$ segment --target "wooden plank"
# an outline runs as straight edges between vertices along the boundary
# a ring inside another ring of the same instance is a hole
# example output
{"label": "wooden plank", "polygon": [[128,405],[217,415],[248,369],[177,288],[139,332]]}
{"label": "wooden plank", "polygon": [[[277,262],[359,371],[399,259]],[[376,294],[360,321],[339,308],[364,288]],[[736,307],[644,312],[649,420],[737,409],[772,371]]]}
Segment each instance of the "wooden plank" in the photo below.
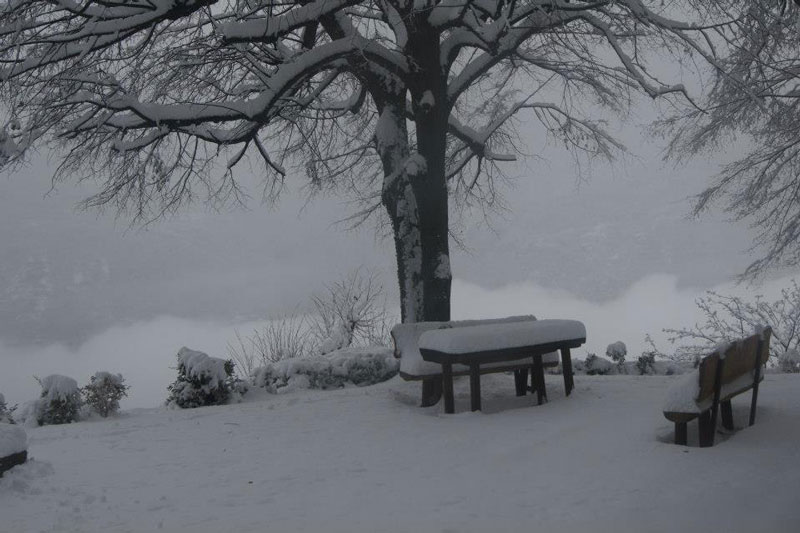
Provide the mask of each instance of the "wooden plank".
{"label": "wooden plank", "polygon": [[444,403],[445,413],[450,414],[454,413],[454,399],[453,384],[452,365],[448,363],[444,363],[442,366],[442,386],[444,398]]}
{"label": "wooden plank", "polygon": [[474,363],[470,365],[470,386],[471,408],[472,412],[481,410],[481,401],[480,378],[480,372],[479,363]]}

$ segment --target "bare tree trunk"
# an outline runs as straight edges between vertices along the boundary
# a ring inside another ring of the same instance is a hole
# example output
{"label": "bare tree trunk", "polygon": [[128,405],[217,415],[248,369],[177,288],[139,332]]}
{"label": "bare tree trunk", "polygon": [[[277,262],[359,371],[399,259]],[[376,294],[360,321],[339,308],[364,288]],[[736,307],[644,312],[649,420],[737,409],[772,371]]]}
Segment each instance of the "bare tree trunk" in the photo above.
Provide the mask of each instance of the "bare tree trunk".
{"label": "bare tree trunk", "polygon": [[[449,228],[448,193],[445,172],[446,139],[449,110],[446,105],[446,80],[437,61],[438,34],[418,23],[417,28],[426,33],[426,38],[412,53],[419,68],[417,81],[411,89],[418,152],[410,153],[406,123],[406,96],[404,92],[379,105],[380,116],[376,134],[377,147],[382,160],[385,178],[382,200],[391,221],[394,235],[403,322],[450,321],[451,274],[449,256]],[[435,405],[441,397],[442,381],[441,377],[423,380],[421,406]]]}

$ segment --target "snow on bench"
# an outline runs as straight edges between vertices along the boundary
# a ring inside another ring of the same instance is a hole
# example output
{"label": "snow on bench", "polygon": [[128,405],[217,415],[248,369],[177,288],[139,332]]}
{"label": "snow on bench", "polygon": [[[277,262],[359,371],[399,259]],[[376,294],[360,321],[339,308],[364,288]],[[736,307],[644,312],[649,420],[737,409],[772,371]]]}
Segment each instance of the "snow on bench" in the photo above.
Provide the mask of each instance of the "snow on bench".
{"label": "snow on bench", "polygon": [[17,465],[22,464],[27,460],[27,437],[25,432],[20,426],[4,423],[0,423],[0,477],[6,471]]}
{"label": "snow on bench", "polygon": [[500,322],[426,331],[419,337],[419,349],[423,360],[441,364],[445,398],[445,412],[450,413],[454,412],[452,384],[452,364],[463,364],[469,366],[472,411],[480,410],[480,365],[531,358],[533,370],[532,374],[540,405],[546,396],[543,369],[543,356],[557,350],[561,350],[566,394],[570,393],[573,386],[570,350],[583,344],[587,338],[584,324],[574,320],[525,320]]}
{"label": "snow on bench", "polygon": [[[536,317],[531,314],[491,319],[451,321],[434,321],[397,324],[390,331],[394,342],[394,356],[400,360],[399,375],[406,380],[423,380],[421,406],[426,407],[437,403],[441,394],[441,383],[442,369],[440,364],[423,360],[418,345],[421,334],[432,330],[460,328],[470,326],[535,321]],[[517,394],[523,396],[527,388],[527,376],[530,364],[517,361],[503,361],[487,364],[480,369],[482,373],[514,371]],[[542,355],[544,367],[558,366],[559,357],[557,351]],[[452,369],[454,375],[467,375],[470,367],[456,364]]]}
{"label": "snow on bench", "polygon": [[717,347],[714,352],[702,359],[699,366],[695,371],[680,377],[678,382],[669,388],[663,407],[664,416],[675,424],[675,443],[683,445],[687,444],[687,422],[698,418],[700,443],[702,447],[713,446],[718,410],[721,412],[722,424],[726,429],[734,430],[732,413],[731,398],[752,389],[749,425],[754,425],[759,383],[763,380],[762,368],[766,363],[769,356],[769,344],[772,330],[768,326],[751,336],[736,342]]}

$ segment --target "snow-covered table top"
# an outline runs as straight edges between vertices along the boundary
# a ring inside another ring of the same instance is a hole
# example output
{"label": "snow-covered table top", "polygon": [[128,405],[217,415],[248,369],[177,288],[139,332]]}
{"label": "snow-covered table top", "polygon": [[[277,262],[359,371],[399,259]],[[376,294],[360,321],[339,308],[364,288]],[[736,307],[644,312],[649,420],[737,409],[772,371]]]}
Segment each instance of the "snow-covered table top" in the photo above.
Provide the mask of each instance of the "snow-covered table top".
{"label": "snow-covered table top", "polygon": [[555,349],[555,344],[565,343],[575,347],[585,342],[586,332],[584,324],[580,321],[570,320],[544,319],[544,320],[488,324],[427,331],[420,336],[419,347],[427,353],[423,353],[423,358],[431,360],[429,351],[452,355],[473,354],[477,352],[488,352],[547,346],[550,350]]}

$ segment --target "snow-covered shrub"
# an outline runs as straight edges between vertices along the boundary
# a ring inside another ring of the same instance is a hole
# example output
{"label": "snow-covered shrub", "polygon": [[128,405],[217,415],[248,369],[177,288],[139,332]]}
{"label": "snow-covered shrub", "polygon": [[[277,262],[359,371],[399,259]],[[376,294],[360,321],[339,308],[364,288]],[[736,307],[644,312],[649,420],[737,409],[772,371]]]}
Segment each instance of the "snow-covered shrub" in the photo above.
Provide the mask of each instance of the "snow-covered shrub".
{"label": "snow-covered shrub", "polygon": [[118,412],[119,407],[119,402],[121,398],[127,396],[127,392],[128,386],[124,384],[124,377],[120,374],[112,374],[108,372],[100,371],[94,374],[90,379],[90,383],[83,387],[82,392],[85,404],[102,417],[106,417],[110,414]]}
{"label": "snow-covered shrub", "polygon": [[584,368],[587,375],[607,375],[615,373],[615,366],[606,358],[595,355],[597,354],[589,353],[584,361]]}
{"label": "snow-covered shrub", "polygon": [[280,360],[306,356],[312,353],[309,331],[305,316],[294,314],[279,317],[269,321],[263,328],[254,330],[251,336],[244,339],[236,330],[236,344],[228,343],[228,354],[239,366],[239,370],[249,376],[259,367]]}
{"label": "snow-covered shrub", "polygon": [[268,392],[276,393],[301,388],[326,389],[339,388],[349,384],[360,386],[370,385],[385,381],[396,375],[399,369],[399,360],[394,358],[392,349],[382,347],[366,347],[362,348],[346,348],[321,356],[289,359],[269,364],[257,370],[253,376],[253,385],[266,388]]}
{"label": "snow-covered shrub", "polygon": [[781,372],[790,373],[800,373],[800,352],[796,349],[790,349],[779,356],[778,365]]}
{"label": "snow-covered shrub", "polygon": [[182,347],[178,353],[178,377],[168,388],[170,394],[165,404],[185,408],[190,408],[213,405],[219,405],[238,400],[247,390],[247,385],[234,375],[234,361],[210,357],[205,353]]}
{"label": "snow-covered shrub", "polygon": [[32,406],[35,410],[34,415],[39,425],[63,424],[77,421],[82,403],[80,392],[77,382],[72,378],[60,375],[50,375],[42,379],[37,379],[43,389],[37,403]]}
{"label": "snow-covered shrub", "polygon": [[228,344],[228,354],[238,365],[239,370],[252,377],[257,366],[267,366],[282,360],[322,355],[349,347],[390,346],[390,328],[396,321],[387,311],[385,294],[375,273],[364,274],[358,269],[336,283],[326,286],[324,293],[313,294],[313,312],[307,315],[295,313],[270,320],[263,328],[255,330],[245,339],[236,331],[236,341]]}
{"label": "snow-covered shrub", "polygon": [[9,407],[5,401],[4,397],[0,392],[0,423],[4,423],[15,424],[13,414],[17,407],[16,405]]}
{"label": "snow-covered shrub", "polygon": [[640,375],[652,375],[656,374],[655,359],[655,352],[643,352],[636,362],[636,368]]}
{"label": "snow-covered shrub", "polygon": [[627,354],[627,347],[622,341],[618,341],[611,344],[609,344],[606,350],[606,356],[616,363],[620,371],[624,371],[625,358]]}

